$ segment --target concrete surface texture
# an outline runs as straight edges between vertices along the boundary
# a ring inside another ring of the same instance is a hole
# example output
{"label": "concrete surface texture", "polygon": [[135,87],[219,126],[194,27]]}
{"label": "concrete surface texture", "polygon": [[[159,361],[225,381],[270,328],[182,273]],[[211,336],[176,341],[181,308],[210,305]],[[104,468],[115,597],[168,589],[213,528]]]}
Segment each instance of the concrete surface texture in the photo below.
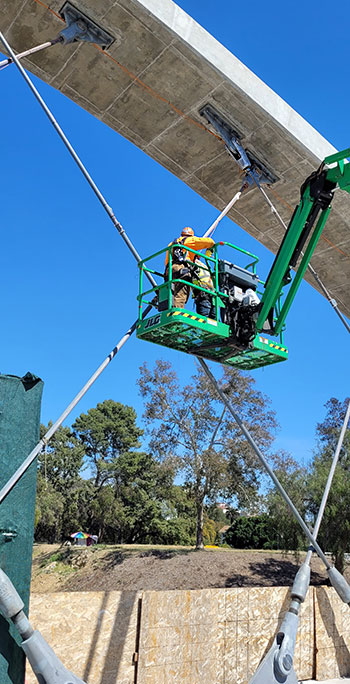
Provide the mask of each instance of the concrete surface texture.
{"label": "concrete surface texture", "polygon": [[[224,146],[199,114],[201,107],[210,103],[226,117],[240,134],[245,147],[264,161],[278,179],[269,193],[286,223],[299,199],[299,186],[325,156],[334,152],[335,148],[265,84],[171,0],[76,0],[75,4],[114,36],[114,43],[104,52],[89,44],[58,45],[23,62],[27,68],[124,136],[181,179],[218,209],[222,209],[239,189],[241,183],[237,166],[225,151]],[[350,315],[350,304],[346,289],[350,273],[350,196],[344,192],[337,192],[332,212],[312,260],[312,264],[346,315]],[[3,0],[0,9],[0,26],[15,50],[20,51],[55,37],[64,26],[58,15],[64,0],[50,0],[50,9],[36,0]],[[273,252],[277,251],[284,232],[268,208],[257,189],[251,189],[228,216]],[[308,273],[305,278],[315,287],[313,277]]]}
{"label": "concrete surface texture", "polygon": [[[288,587],[237,587],[216,589],[159,591],[63,592],[52,594],[31,594],[30,618],[34,627],[40,630],[67,668],[86,681],[103,684],[222,684],[229,682],[248,684],[262,659],[268,651],[279,628],[289,604],[290,596]],[[312,586],[302,606],[294,658],[294,670],[301,681],[323,681],[333,677],[350,676],[350,632],[349,607],[341,602],[333,588]],[[35,684],[36,680],[29,667],[26,675],[28,684]]]}

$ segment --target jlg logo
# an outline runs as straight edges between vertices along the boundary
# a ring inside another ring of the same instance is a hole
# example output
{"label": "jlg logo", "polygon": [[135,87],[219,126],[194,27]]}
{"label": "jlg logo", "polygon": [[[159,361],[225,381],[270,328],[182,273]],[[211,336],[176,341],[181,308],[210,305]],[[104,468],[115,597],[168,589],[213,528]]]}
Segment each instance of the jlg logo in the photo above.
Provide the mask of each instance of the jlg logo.
{"label": "jlg logo", "polygon": [[145,326],[145,329],[150,327],[160,322],[160,314],[157,315],[148,319]]}

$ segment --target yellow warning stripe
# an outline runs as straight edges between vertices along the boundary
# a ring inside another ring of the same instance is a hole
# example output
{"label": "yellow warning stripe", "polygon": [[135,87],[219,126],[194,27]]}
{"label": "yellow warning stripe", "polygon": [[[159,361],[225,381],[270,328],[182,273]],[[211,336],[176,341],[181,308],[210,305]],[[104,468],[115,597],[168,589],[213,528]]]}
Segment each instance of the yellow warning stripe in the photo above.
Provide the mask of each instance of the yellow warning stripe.
{"label": "yellow warning stripe", "polygon": [[[196,320],[202,323],[208,322],[208,319],[198,317],[187,312],[179,311],[173,312],[167,312],[167,317],[173,316],[177,316],[181,315],[187,318],[188,316],[192,320]],[[268,345],[268,346],[277,350],[288,353],[288,349],[275,344],[271,342],[267,339],[259,336],[259,341],[264,344]]]}
{"label": "yellow warning stripe", "polygon": [[187,318],[188,317],[192,320],[196,320],[200,322],[204,322],[207,320],[204,318],[200,318],[194,315],[192,315],[189,313],[180,311],[177,311],[173,312],[169,312],[167,313],[167,317],[172,316],[176,316],[181,315]]}
{"label": "yellow warning stripe", "polygon": [[280,346],[274,343],[270,342],[267,339],[260,336],[259,337],[259,341],[262,343],[267,345],[272,348],[288,353],[288,349]]}

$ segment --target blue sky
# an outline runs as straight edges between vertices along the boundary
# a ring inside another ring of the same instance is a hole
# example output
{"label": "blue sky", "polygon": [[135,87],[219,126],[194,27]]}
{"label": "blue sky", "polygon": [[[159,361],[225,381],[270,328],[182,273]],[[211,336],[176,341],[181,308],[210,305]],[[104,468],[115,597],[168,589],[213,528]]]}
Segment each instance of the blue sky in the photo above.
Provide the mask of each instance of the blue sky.
{"label": "blue sky", "polygon": [[[45,385],[42,412],[43,422],[56,418],[136,318],[138,275],[136,264],[14,66],[0,72],[2,98],[1,117],[1,143],[2,235],[0,372],[22,376],[28,369],[43,378]],[[177,3],[248,66],[339,149],[350,146],[348,75],[348,31],[350,10],[345,3],[331,8],[322,0],[315,11],[313,3],[231,3],[222,3],[218,13],[210,1],[181,0]],[[34,81],[142,256],[154,252],[175,237],[182,226],[191,225],[201,235],[217,215],[217,211],[175,177],[126,140],[44,83]],[[350,393],[347,363],[349,337],[328,303],[307,284],[303,284],[290,314],[286,339],[290,354],[288,362],[254,372],[258,388],[271,397],[281,428],[275,445],[288,450],[301,461],[309,459],[314,442],[315,424],[325,416],[324,404],[331,395],[342,399]],[[68,424],[82,412],[109,397],[135,407],[141,419],[142,405],[135,386],[140,364],[161,357],[171,360],[184,380],[195,370],[192,358],[132,338],[77,407]],[[261,277],[267,274],[273,255],[226,218],[216,233],[217,239],[227,239],[261,256]]]}

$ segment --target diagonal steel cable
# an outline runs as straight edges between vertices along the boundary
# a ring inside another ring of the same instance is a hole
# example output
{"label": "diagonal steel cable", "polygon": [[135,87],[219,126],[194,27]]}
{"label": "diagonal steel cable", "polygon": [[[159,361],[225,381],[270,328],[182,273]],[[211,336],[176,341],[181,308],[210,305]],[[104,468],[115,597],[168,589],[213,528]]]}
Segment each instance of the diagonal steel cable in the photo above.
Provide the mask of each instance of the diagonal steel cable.
{"label": "diagonal steel cable", "polygon": [[[17,67],[32,92],[47,116],[92,189],[137,262],[141,261],[141,257],[119,222],[116,218],[114,212],[93,180],[71,144],[48,107],[20,63],[18,59],[1,32],[0,39],[10,55],[13,62]],[[138,320],[133,324],[71,402],[13,475],[0,491],[0,504],[5,498],[44,447],[80,400],[128,340],[136,329]],[[239,198],[241,193],[237,193],[210,227],[208,231],[213,232],[220,221]],[[150,273],[145,272],[153,287],[158,284]],[[153,307],[149,305],[143,313],[142,318],[146,317]]]}
{"label": "diagonal steel cable", "polygon": [[[38,443],[0,491],[0,505],[31,464],[46,445],[67,417],[101,374],[118,353],[127,341],[129,340],[136,328],[138,320],[136,320],[97,369],[59,417]],[[143,313],[143,319],[151,311],[152,306],[148,306]]]}
{"label": "diagonal steel cable", "polygon": [[[293,667],[294,652],[299,624],[299,616],[300,606],[305,600],[310,583],[310,563],[314,547],[310,545],[304,561],[296,574],[291,591],[289,608],[268,652],[258,667],[249,684],[264,684],[268,681],[272,684],[278,684],[287,677],[292,682],[297,682]],[[333,457],[327,480],[314,527],[312,533],[314,538],[317,538],[335,471],[344,439],[350,416],[350,401],[349,401],[335,451]]]}
{"label": "diagonal steel cable", "polygon": [[[83,174],[131,252],[137,261],[141,261],[141,258],[133,244],[116,218],[113,211],[96,185],[61,128],[17,58],[1,32],[0,33],[0,39],[7,49],[17,67],[41,106]],[[203,359],[196,357],[216,390],[228,409],[270,476],[307,536],[320,557],[326,566],[328,572],[336,570],[329,563],[322,550],[317,543],[289,497],[268,464],[265,458],[239,417],[233,410],[227,399],[220,389],[214,377]],[[148,278],[154,288],[157,284],[152,275],[147,273]],[[128,339],[136,327],[137,321],[126,335]],[[238,194],[231,201],[231,205],[239,199]],[[344,578],[341,576],[346,588],[344,592],[349,588]],[[225,209],[220,215],[219,220],[225,215]],[[148,311],[153,308],[149,307]],[[22,473],[17,478],[18,480]],[[104,361],[100,368],[102,368]]]}
{"label": "diagonal steel cable", "polygon": [[227,409],[237,424],[268,474],[287,505],[304,532],[312,546],[326,567],[330,581],[340,597],[346,603],[350,603],[350,587],[343,576],[329,562],[327,558],[295,506],[281,484],[249,431],[241,419],[235,411],[217,382],[206,363],[203,359],[196,357],[214,388]]}

